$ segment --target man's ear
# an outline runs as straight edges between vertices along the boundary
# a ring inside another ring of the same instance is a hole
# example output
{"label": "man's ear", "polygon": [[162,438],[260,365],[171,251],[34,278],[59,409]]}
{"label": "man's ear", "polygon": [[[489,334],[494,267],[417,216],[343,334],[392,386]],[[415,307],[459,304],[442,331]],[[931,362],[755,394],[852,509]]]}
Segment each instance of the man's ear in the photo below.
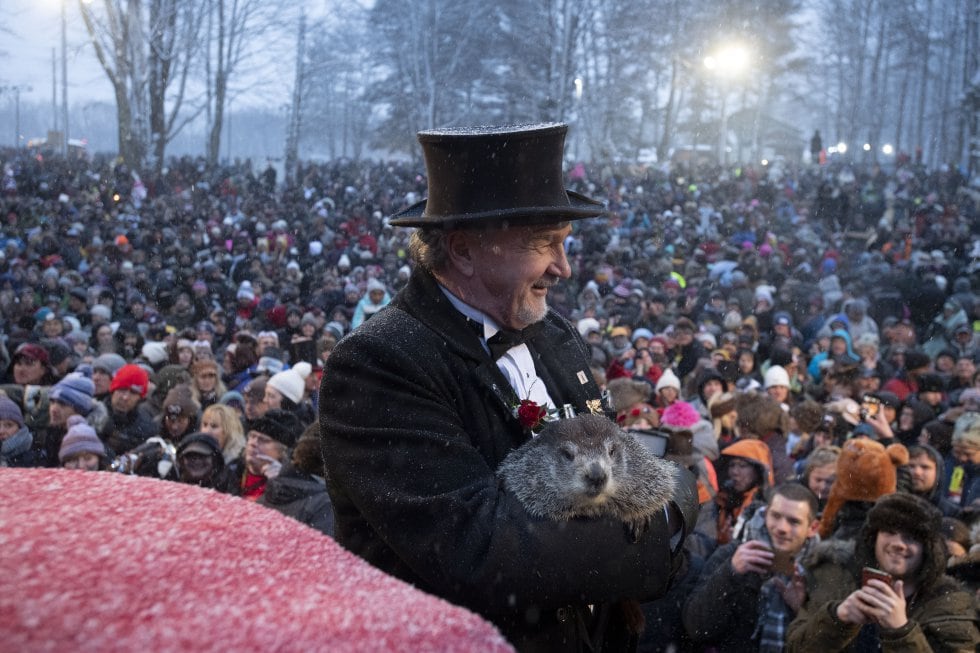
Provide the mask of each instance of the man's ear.
{"label": "man's ear", "polygon": [[807,534],[807,538],[813,537],[817,534],[821,522],[820,519],[813,519],[808,529]]}
{"label": "man's ear", "polygon": [[474,258],[475,248],[479,245],[474,235],[465,231],[457,230],[447,233],[446,241],[449,263],[457,272],[467,277],[472,276],[475,270],[475,263]]}

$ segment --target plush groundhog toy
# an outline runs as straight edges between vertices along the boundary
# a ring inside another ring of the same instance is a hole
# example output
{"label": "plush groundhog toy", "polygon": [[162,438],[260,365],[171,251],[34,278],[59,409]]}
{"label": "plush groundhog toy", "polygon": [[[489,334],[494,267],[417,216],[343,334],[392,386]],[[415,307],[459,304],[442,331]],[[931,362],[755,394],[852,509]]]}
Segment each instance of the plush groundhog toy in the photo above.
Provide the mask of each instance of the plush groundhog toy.
{"label": "plush groundhog toy", "polygon": [[[548,424],[539,435],[508,455],[501,464],[497,473],[505,489],[513,493],[531,515],[563,521],[578,517],[611,516],[622,520],[635,541],[642,535],[654,515],[662,511],[674,492],[678,470],[673,463],[657,458],[633,437],[605,417],[596,415],[581,415]],[[635,633],[643,632],[644,620],[637,600],[620,601],[629,629]]]}

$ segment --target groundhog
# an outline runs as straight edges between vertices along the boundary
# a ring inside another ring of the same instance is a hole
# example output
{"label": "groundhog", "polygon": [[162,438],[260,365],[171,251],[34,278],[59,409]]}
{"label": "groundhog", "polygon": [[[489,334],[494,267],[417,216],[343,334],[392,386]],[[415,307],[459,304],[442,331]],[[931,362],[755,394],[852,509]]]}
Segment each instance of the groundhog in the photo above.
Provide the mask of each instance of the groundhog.
{"label": "groundhog", "polygon": [[[530,515],[562,521],[578,517],[613,516],[623,521],[634,541],[638,540],[655,514],[662,511],[675,490],[677,469],[674,464],[656,457],[632,436],[603,416],[583,415],[549,423],[537,437],[510,453],[499,466],[497,474],[504,488],[513,493]],[[627,625],[633,633],[639,634],[645,629],[643,615],[637,600],[625,600],[620,602]]]}

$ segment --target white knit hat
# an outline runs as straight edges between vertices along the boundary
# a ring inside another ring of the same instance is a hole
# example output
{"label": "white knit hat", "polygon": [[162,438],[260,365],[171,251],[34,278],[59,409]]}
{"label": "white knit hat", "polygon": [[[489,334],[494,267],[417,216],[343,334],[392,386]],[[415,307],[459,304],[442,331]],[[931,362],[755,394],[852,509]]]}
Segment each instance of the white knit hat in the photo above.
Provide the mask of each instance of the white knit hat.
{"label": "white knit hat", "polygon": [[668,368],[662,374],[655,387],[655,391],[658,392],[665,387],[673,388],[679,392],[681,388],[680,381],[672,369]]}
{"label": "white knit hat", "polygon": [[287,369],[272,376],[267,383],[268,386],[278,391],[285,397],[295,403],[299,403],[302,400],[305,387],[305,381],[301,375],[294,369]]}
{"label": "white knit hat", "polygon": [[312,372],[312,368],[311,364],[305,361],[301,361],[292,366],[292,369],[298,373],[304,380],[307,379]]}
{"label": "white knit hat", "polygon": [[784,367],[777,365],[772,365],[767,371],[764,377],[764,388],[767,389],[771,387],[778,386],[789,387],[790,385],[789,376]]}

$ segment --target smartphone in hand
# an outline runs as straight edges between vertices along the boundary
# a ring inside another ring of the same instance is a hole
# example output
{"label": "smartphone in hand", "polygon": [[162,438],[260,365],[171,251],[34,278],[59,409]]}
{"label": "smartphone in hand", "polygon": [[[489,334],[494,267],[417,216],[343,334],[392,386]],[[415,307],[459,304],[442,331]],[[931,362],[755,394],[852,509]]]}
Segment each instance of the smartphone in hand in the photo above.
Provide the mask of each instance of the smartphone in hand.
{"label": "smartphone in hand", "polygon": [[870,567],[863,567],[862,572],[861,583],[862,587],[867,585],[870,580],[875,579],[881,580],[892,588],[894,580],[892,576],[886,572]]}

